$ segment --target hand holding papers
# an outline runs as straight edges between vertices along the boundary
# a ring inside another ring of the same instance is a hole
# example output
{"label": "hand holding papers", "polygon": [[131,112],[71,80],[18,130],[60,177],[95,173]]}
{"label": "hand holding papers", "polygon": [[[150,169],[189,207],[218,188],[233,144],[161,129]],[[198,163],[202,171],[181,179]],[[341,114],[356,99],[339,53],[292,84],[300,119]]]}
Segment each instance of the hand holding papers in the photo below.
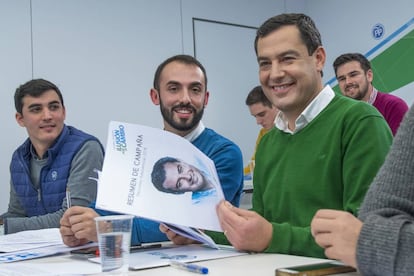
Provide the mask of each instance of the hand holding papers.
{"label": "hand holding papers", "polygon": [[139,216],[173,225],[177,227],[183,226],[217,231],[221,231],[215,207],[224,197],[215,167],[214,162],[205,155],[188,141],[173,133],[144,126],[114,121],[109,124],[107,145],[103,168],[99,180],[96,206],[102,209]]}
{"label": "hand holding papers", "polygon": [[181,236],[198,241],[199,242],[207,245],[212,248],[219,249],[219,248],[211,238],[199,229],[189,227],[173,225],[174,224],[168,224],[164,223],[165,226],[170,230]]}

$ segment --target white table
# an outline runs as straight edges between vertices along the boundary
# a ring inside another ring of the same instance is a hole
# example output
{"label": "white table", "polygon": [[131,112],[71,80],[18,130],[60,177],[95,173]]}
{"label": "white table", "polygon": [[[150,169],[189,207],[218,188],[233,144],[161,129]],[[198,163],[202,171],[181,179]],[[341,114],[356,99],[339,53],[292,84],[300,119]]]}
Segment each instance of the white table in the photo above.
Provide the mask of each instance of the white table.
{"label": "white table", "polygon": [[[259,276],[265,275],[274,276],[276,268],[327,261],[322,259],[311,258],[279,254],[253,254],[234,257],[198,262],[196,263],[209,268],[209,276],[235,275],[240,276],[254,275]],[[67,255],[30,260],[8,264],[1,264],[0,271],[5,265],[13,269],[14,273],[21,269],[25,269],[32,272],[31,275],[36,275],[36,271],[39,269],[47,271],[48,275],[64,275],[64,273],[74,275],[110,275],[108,274],[100,273],[100,265],[84,260],[76,260]],[[193,273],[188,272],[167,266],[167,267],[154,268],[137,271],[130,271],[127,275],[137,275],[154,276],[167,275],[169,276],[198,275]],[[342,275],[360,275],[357,273],[347,273]]]}

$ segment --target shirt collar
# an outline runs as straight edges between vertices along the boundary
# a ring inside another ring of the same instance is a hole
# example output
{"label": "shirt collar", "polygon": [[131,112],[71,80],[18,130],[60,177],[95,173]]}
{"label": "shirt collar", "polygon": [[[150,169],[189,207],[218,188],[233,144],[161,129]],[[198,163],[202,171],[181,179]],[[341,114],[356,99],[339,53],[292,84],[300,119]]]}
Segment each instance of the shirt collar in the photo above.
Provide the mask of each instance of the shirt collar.
{"label": "shirt collar", "polygon": [[374,101],[375,102],[378,92],[378,91],[374,86],[371,94],[367,102],[372,105],[373,105]]}
{"label": "shirt collar", "polygon": [[48,155],[48,151],[46,151],[43,157],[44,158],[40,158],[37,154],[33,146],[33,144],[30,144],[30,152],[33,159],[37,161],[40,160],[42,160],[47,159]]}
{"label": "shirt collar", "polygon": [[201,120],[198,125],[195,129],[185,136],[183,137],[186,139],[191,142],[192,142],[203,132],[205,128],[205,127]]}
{"label": "shirt collar", "polygon": [[283,113],[284,112],[279,112],[276,118],[276,122],[275,124],[277,128],[284,132],[293,134],[304,128],[308,124],[331,102],[335,95],[334,92],[328,84],[312,101],[304,110],[295,121],[295,130],[291,131],[288,127],[288,122]]}

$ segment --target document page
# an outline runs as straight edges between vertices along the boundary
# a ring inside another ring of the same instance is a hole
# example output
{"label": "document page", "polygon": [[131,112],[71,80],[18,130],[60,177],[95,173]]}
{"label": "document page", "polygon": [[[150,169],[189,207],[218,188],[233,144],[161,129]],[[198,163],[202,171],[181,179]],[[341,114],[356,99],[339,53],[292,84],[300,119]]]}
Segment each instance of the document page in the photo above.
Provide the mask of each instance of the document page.
{"label": "document page", "polygon": [[7,235],[0,236],[0,249],[3,253],[0,253],[0,264],[4,263],[8,263],[43,257],[68,252],[72,250],[84,248],[97,245],[97,243],[90,243],[76,247],[69,247],[64,245],[58,228],[47,228],[49,229],[44,229],[23,231]]}
{"label": "document page", "polygon": [[210,159],[187,140],[170,132],[145,126],[121,122],[112,121],[109,125],[106,150],[103,168],[98,181],[98,190],[96,206],[101,209],[134,215],[171,224],[216,231],[222,231],[216,213],[216,206],[224,197],[215,167],[214,162]]}
{"label": "document page", "polygon": [[16,233],[0,236],[0,250],[2,253],[7,252],[11,252],[15,251],[32,249],[40,247],[55,245],[63,245],[60,233],[58,228],[48,228],[50,229],[31,230],[18,232]]}
{"label": "document page", "polygon": [[[229,246],[221,246],[219,250],[201,245],[192,244],[194,245],[176,246],[139,252],[131,253],[129,258],[130,269],[135,270],[145,269],[169,265],[170,261],[191,262],[201,261],[215,259],[239,256],[249,254],[246,252],[240,252]],[[89,259],[90,261],[99,263],[101,259],[97,258]]]}

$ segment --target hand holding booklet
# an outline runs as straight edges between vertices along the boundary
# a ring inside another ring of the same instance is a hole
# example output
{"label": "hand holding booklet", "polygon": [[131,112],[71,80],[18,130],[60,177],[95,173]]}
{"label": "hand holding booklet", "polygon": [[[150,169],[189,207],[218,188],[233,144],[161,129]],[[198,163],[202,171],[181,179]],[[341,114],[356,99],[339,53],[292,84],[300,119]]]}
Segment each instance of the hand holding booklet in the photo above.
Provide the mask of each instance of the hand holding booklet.
{"label": "hand holding booklet", "polygon": [[100,172],[96,207],[115,212],[125,213],[158,221],[165,224],[172,230],[180,234],[200,241],[214,247],[214,243],[207,235],[196,229],[203,229],[217,231],[222,231],[216,213],[216,206],[224,197],[215,167],[214,162],[187,140],[168,131],[130,123],[111,121],[109,125],[105,157],[102,172]]}

